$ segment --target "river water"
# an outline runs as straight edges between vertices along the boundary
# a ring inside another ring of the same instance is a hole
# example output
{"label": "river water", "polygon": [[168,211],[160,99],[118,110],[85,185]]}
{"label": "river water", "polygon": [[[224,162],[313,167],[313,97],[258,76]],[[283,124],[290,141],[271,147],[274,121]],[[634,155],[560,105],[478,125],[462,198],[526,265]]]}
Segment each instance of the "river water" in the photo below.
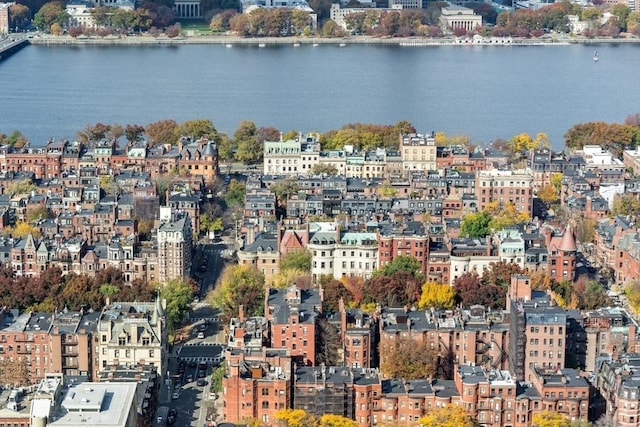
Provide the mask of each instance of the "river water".
{"label": "river water", "polygon": [[[0,134],[20,130],[37,146],[52,138],[73,138],[86,124],[145,124],[169,118],[179,122],[201,118],[210,119],[218,130],[232,134],[241,120],[252,120],[259,126],[273,126],[283,131],[325,131],[356,122],[391,124],[403,119],[413,123],[419,132],[443,131],[448,135],[468,135],[474,143],[487,144],[497,138],[509,138],[519,133],[547,132],[555,149],[564,147],[563,135],[573,124],[590,121],[623,122],[628,115],[640,112],[640,44],[619,44],[552,46],[445,46],[411,47],[363,45],[304,45],[265,46],[209,45],[153,46],[28,46],[0,64]],[[601,58],[597,63],[592,58],[596,48]]]}

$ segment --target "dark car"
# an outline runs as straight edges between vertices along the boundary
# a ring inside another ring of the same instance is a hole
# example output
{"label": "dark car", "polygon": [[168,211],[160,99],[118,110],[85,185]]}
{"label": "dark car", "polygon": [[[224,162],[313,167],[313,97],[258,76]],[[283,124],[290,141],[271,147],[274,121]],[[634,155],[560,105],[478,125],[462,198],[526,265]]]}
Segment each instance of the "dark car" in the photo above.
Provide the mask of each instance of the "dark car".
{"label": "dark car", "polygon": [[170,408],[168,412],[168,416],[174,416],[174,418],[177,414],[177,410],[174,408]]}
{"label": "dark car", "polygon": [[186,377],[186,382],[192,382],[193,380],[194,379],[192,374],[188,374]]}
{"label": "dark car", "polygon": [[197,376],[200,379],[205,377],[206,375],[206,371],[204,370],[199,370]]}
{"label": "dark car", "polygon": [[197,386],[205,386],[207,383],[207,381],[203,378],[199,378],[197,381]]}
{"label": "dark car", "polygon": [[194,368],[197,366],[197,362],[194,360],[193,360],[189,362],[189,367]]}

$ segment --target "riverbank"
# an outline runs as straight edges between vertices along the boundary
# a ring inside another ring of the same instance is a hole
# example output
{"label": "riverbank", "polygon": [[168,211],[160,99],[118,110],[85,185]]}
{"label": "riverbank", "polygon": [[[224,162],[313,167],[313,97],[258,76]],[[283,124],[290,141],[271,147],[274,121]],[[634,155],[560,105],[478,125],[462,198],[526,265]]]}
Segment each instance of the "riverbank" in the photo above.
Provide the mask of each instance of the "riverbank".
{"label": "riverbank", "polygon": [[525,46],[538,45],[553,45],[557,46],[575,44],[628,43],[640,43],[640,38],[552,38],[536,38],[528,39],[506,38],[426,38],[418,37],[396,38],[383,38],[363,36],[357,36],[341,38],[305,37],[280,37],[246,38],[226,35],[218,36],[181,36],[176,38],[143,36],[116,36],[75,38],[68,36],[46,36],[33,37],[29,40],[31,44],[38,45],[176,45],[202,44],[247,45],[267,46],[272,45],[330,45],[345,46],[351,44],[391,45],[411,47],[432,46],[464,46],[473,45],[500,46],[521,45]]}

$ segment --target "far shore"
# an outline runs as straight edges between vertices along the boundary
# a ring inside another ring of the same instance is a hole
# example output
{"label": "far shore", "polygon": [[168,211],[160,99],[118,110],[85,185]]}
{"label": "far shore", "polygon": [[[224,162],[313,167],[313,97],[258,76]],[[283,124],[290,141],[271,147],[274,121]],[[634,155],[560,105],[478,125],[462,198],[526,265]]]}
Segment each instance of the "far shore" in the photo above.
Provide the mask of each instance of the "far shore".
{"label": "far shore", "polygon": [[163,35],[156,37],[146,35],[134,36],[81,37],[75,38],[68,36],[55,36],[45,35],[29,39],[30,44],[41,45],[181,45],[196,44],[255,45],[261,46],[274,45],[339,45],[358,44],[412,46],[464,46],[473,45],[490,46],[533,45],[556,46],[576,44],[625,43],[640,43],[640,38],[586,38],[582,37],[550,38],[500,38],[494,37],[477,40],[470,38],[445,37],[441,38],[411,37],[397,38],[385,37],[355,36],[340,38],[310,37],[268,37],[246,38],[226,35],[214,36],[207,36],[193,35],[170,38]]}

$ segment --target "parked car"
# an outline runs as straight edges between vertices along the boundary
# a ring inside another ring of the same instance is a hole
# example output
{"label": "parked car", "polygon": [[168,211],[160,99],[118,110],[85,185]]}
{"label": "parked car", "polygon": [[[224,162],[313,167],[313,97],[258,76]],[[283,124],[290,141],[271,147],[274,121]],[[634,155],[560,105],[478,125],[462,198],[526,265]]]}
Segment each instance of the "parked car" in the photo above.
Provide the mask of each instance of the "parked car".
{"label": "parked car", "polygon": [[180,391],[178,390],[174,390],[171,397],[172,397],[173,400],[175,400],[179,398],[180,396]]}
{"label": "parked car", "polygon": [[197,386],[205,386],[207,383],[207,381],[203,378],[199,378],[197,381]]}
{"label": "parked car", "polygon": [[194,379],[192,374],[188,374],[186,378],[186,382],[189,383],[193,381],[193,379]]}
{"label": "parked car", "polygon": [[199,339],[204,339],[205,337],[205,336],[204,332],[200,331],[202,332],[198,332],[197,337]]}

